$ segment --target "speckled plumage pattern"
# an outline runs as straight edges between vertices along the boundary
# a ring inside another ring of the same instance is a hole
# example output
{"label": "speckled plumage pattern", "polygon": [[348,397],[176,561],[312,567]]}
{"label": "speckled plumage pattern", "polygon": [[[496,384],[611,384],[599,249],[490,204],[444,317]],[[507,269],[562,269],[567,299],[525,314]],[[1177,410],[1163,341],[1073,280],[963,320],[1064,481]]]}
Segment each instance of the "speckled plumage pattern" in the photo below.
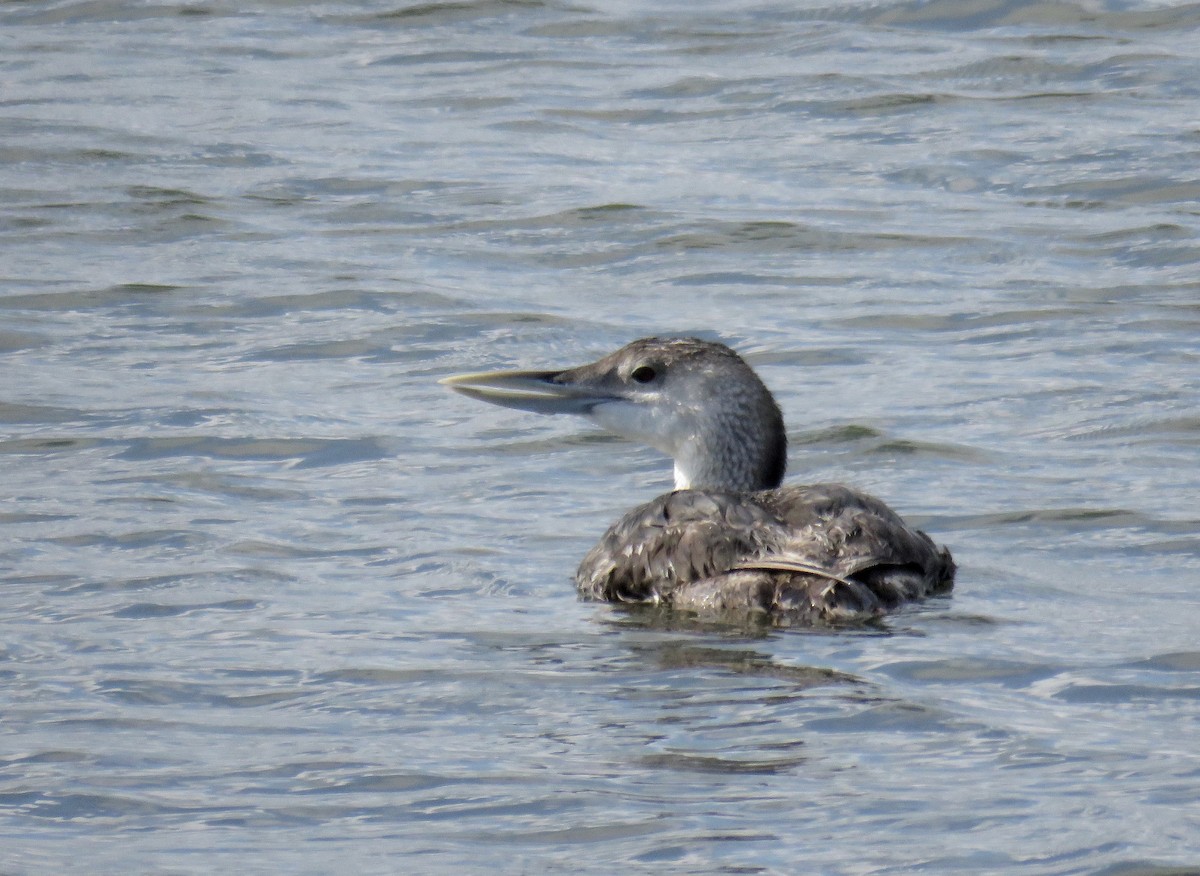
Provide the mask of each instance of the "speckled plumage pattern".
{"label": "speckled plumage pattern", "polygon": [[[873,617],[906,602],[951,589],[955,565],[946,550],[937,548],[925,533],[910,528],[881,501],[839,484],[822,484],[743,493],[685,490],[665,494],[630,512],[614,525],[584,559],[575,575],[580,594],[587,598],[626,602],[661,602],[703,614],[764,613],[792,620],[832,622]],[[770,565],[786,566],[789,561],[821,568],[829,575],[775,570]]]}

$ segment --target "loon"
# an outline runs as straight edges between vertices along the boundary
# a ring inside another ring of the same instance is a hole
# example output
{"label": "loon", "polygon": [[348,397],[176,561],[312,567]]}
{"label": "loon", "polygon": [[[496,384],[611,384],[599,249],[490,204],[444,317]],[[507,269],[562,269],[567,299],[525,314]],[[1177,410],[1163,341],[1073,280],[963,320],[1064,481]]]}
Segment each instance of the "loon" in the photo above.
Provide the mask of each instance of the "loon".
{"label": "loon", "polygon": [[836,623],[872,619],[904,603],[951,590],[955,569],[950,553],[904,521],[879,499],[841,484],[780,486],[786,467],[787,441],[780,407],[759,377],[734,350],[722,344],[693,338],[650,338],[639,339],[592,363],[559,371],[502,371],[456,375],[439,381],[465,396],[503,406],[544,414],[575,413],[618,435],[648,444],[674,458],[675,489],[630,511],[613,525],[583,560],[574,578],[582,598],[625,603],[659,603],[701,615],[746,614],[779,623]]}

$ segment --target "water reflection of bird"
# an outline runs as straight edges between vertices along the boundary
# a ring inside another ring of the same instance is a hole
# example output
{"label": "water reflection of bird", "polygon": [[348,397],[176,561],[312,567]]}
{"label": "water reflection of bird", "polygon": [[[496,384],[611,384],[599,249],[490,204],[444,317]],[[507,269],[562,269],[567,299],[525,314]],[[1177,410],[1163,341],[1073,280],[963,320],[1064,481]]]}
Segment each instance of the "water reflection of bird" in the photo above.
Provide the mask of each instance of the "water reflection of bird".
{"label": "water reflection of bird", "polygon": [[640,339],[591,364],[560,371],[517,371],[464,374],[441,381],[470,398],[533,412],[580,414],[616,434],[646,443],[673,457],[676,489],[630,511],[614,524],[582,561],[575,578],[580,593],[587,598],[624,602],[664,603],[703,614],[761,612],[783,621],[835,621],[873,617],[902,603],[951,589],[955,568],[949,552],[906,523],[880,500],[841,484],[779,486],[785,471],[787,444],[781,412],[772,395],[752,369],[729,347],[700,339]]}

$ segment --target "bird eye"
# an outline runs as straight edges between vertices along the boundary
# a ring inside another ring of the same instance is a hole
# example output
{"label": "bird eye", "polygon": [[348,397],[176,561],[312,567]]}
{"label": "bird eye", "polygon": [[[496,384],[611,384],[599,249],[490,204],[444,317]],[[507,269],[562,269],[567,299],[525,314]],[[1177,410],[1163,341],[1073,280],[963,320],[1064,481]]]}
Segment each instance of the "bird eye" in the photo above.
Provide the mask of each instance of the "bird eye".
{"label": "bird eye", "polygon": [[641,365],[634,369],[630,375],[634,381],[644,384],[652,382],[657,376],[657,372],[654,367],[647,365]]}

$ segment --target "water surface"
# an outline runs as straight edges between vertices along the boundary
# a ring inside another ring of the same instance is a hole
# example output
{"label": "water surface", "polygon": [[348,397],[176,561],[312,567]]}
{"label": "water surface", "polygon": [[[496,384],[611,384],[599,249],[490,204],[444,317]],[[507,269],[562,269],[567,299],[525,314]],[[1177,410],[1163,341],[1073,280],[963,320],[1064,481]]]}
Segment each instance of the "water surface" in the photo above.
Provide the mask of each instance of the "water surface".
{"label": "water surface", "polygon": [[[1200,280],[1200,7],[1188,3],[948,2],[652,4],[559,2],[144,4],[69,1],[5,5],[0,107],[0,517],[0,861],[5,872],[333,872],[1180,873],[1200,867],[1200,535]],[[961,570],[955,593],[860,630],[723,629],[575,600],[573,567],[613,517],[670,484],[665,460],[576,423],[472,404],[435,384],[452,371],[578,364],[649,333],[692,333],[733,343],[763,373],[789,418],[792,479],[847,481],[880,495],[952,548]]]}

